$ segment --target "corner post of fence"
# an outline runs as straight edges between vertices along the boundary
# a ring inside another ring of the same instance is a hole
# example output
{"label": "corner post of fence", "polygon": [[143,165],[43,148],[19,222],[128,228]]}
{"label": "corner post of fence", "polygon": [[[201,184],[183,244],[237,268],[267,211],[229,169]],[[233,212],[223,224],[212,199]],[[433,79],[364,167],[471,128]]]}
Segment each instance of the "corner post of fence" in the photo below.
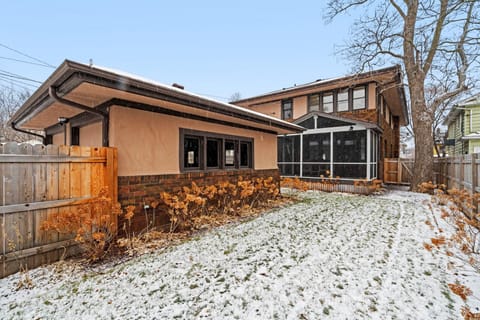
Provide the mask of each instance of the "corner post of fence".
{"label": "corner post of fence", "polygon": [[478,183],[478,175],[477,164],[478,154],[472,154],[471,157],[471,172],[472,182],[471,180],[472,188],[472,203],[474,210],[474,214],[478,214],[478,202],[475,195],[477,194],[476,190]]}
{"label": "corner post of fence", "polygon": [[459,184],[459,189],[465,189],[464,180],[464,165],[465,155],[463,155],[459,157],[460,159],[460,164],[459,162],[460,170],[460,176],[458,180]]}

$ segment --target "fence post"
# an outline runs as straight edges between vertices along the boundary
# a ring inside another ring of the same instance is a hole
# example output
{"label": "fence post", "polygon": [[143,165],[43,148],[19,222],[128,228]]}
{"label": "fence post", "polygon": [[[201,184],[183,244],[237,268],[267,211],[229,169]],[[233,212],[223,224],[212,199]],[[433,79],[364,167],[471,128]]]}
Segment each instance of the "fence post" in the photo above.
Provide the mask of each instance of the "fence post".
{"label": "fence post", "polygon": [[458,180],[459,182],[459,189],[465,189],[464,180],[464,155],[461,155],[459,161],[460,159],[460,165],[459,163],[460,169],[460,176]]}
{"label": "fence post", "polygon": [[478,183],[477,178],[478,180],[477,168],[477,164],[478,154],[472,154],[471,157],[471,170],[472,182],[471,180],[472,188],[472,204],[474,208],[474,214],[478,214],[478,205],[476,197],[475,198],[477,183]]}

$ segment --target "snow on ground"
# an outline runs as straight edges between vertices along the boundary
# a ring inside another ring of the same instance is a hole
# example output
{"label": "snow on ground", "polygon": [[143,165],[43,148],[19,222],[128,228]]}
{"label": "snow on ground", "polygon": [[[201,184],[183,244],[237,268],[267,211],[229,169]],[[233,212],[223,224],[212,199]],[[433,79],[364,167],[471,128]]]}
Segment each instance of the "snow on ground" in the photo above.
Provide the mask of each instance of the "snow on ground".
{"label": "snow on ground", "polygon": [[[274,210],[255,219],[218,228],[176,246],[138,257],[119,265],[86,270],[67,264],[60,264],[29,271],[35,288],[30,289],[12,290],[22,276],[18,274],[0,280],[0,316],[5,319],[90,319],[94,318],[135,319],[408,319],[458,319],[463,301],[448,290],[447,283],[454,283],[455,275],[446,272],[448,256],[430,253],[421,245],[435,234],[424,222],[430,213],[426,205],[430,198],[424,195],[395,191],[382,196],[369,197],[311,192],[302,193],[302,202],[283,208]],[[477,280],[479,275],[468,274]]]}

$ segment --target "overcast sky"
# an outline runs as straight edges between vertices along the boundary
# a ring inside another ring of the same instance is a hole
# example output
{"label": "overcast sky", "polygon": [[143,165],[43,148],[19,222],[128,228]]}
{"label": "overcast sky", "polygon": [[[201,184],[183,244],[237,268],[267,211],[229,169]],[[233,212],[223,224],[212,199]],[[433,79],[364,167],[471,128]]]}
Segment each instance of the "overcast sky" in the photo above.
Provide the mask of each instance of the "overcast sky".
{"label": "overcast sky", "polygon": [[[327,25],[323,19],[326,1],[225,1],[148,1],[144,0],[128,1],[25,1],[3,1],[0,25],[0,86],[10,85],[4,72],[11,73],[42,82],[53,72],[53,68],[14,61],[10,59],[26,60],[35,63],[40,63],[7,48],[5,46],[57,67],[65,58],[88,64],[90,58],[95,64],[125,71],[168,84],[175,82],[184,85],[186,90],[225,100],[238,91],[243,98],[315,80],[345,75],[351,70],[348,64],[335,55],[335,48],[348,38],[352,20],[350,16],[343,17]],[[37,86],[38,83],[21,80]]]}

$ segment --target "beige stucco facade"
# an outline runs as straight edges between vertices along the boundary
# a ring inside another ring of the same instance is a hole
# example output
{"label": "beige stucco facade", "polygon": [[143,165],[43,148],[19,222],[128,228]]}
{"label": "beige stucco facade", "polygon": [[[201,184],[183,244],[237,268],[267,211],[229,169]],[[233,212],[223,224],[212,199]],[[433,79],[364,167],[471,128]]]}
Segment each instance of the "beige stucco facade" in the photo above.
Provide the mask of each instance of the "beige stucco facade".
{"label": "beige stucco facade", "polygon": [[175,174],[180,173],[179,144],[181,128],[221,134],[239,136],[253,139],[254,166],[256,170],[277,168],[277,134],[272,134],[201,121],[116,106],[110,108],[110,116],[109,145],[118,149],[118,176],[152,175],[159,174]]}
{"label": "beige stucco facade", "polygon": [[80,127],[79,131],[80,141],[80,145],[87,146],[101,146],[102,144],[102,122],[101,121],[82,127]]}

